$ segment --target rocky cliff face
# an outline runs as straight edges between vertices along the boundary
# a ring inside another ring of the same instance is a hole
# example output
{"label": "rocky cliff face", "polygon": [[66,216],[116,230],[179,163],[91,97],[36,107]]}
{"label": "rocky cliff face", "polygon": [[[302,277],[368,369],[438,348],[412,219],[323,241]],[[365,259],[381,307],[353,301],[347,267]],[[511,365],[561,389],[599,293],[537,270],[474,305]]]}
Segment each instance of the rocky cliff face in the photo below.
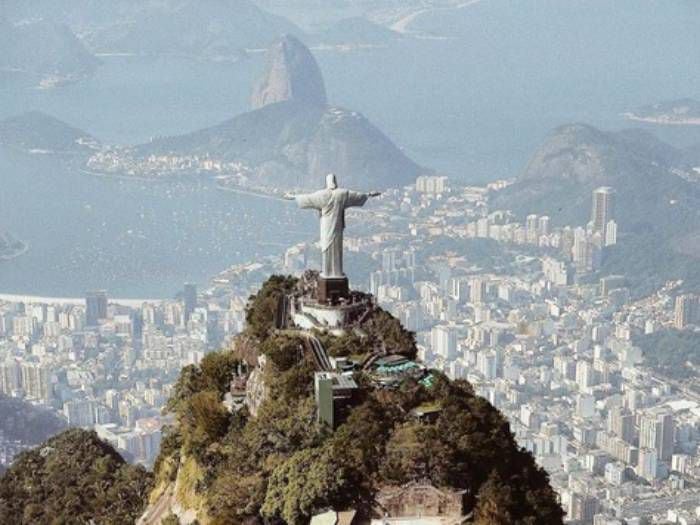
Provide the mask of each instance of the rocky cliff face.
{"label": "rocky cliff face", "polygon": [[323,106],[327,103],[324,81],[319,66],[310,51],[296,38],[290,35],[286,35],[275,43],[268,51],[268,64],[264,75],[259,80],[254,87],[251,101],[252,109],[258,109],[273,103],[292,100],[315,105]]}

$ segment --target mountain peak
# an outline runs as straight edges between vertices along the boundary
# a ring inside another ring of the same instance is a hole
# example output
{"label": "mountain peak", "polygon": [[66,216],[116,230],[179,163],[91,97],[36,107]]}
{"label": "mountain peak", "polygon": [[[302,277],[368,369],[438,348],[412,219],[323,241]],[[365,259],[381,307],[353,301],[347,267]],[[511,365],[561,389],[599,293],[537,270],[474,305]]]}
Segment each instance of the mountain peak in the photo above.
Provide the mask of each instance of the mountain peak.
{"label": "mountain peak", "polygon": [[315,59],[308,48],[298,39],[291,35],[284,35],[271,46],[268,51],[268,62],[264,75],[255,85],[251,101],[253,110],[271,104],[291,100],[322,106],[327,103],[324,81],[321,71]]}

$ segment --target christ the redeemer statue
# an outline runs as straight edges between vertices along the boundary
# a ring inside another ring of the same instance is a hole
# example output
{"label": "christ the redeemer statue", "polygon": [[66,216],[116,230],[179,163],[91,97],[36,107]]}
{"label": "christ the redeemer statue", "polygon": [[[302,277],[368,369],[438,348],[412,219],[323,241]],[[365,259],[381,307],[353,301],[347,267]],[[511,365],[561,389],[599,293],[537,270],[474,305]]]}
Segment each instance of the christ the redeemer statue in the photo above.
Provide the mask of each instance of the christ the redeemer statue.
{"label": "christ the redeemer statue", "polygon": [[321,279],[330,280],[346,279],[343,270],[343,231],[345,227],[345,209],[349,207],[362,207],[369,197],[379,196],[380,192],[361,193],[338,187],[335,175],[330,173],[326,178],[326,188],[309,194],[286,194],[284,199],[295,200],[299,208],[319,210],[320,219],[320,243],[322,255]]}

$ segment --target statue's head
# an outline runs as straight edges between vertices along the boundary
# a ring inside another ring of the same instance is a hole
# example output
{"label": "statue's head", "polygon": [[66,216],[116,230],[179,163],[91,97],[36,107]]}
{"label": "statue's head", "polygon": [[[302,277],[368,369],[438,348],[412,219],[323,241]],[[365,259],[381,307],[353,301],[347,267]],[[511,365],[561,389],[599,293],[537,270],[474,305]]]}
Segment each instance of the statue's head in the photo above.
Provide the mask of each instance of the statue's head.
{"label": "statue's head", "polygon": [[335,189],[337,188],[337,184],[336,175],[332,173],[329,173],[326,177],[326,188],[329,189]]}

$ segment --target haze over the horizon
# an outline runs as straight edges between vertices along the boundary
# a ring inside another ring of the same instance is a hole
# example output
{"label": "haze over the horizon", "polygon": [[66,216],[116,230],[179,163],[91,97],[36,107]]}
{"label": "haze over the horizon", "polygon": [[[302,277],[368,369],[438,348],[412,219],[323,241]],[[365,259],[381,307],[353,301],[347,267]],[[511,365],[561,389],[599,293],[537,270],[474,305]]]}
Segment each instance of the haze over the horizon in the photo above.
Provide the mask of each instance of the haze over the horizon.
{"label": "haze over the horizon", "polygon": [[534,523],[592,525],[695,523],[700,508],[700,1],[676,0],[0,0],[0,522],[49,524],[58,521],[165,523],[306,523],[318,513],[337,523],[375,516],[373,523]]}

